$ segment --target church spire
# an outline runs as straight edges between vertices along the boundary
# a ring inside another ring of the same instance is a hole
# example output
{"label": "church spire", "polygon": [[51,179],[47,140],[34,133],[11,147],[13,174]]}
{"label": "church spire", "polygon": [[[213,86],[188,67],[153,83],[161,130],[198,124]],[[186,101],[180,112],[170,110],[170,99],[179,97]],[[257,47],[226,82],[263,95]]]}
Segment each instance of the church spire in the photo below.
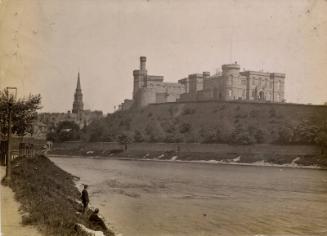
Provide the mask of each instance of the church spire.
{"label": "church spire", "polygon": [[78,74],[77,85],[76,90],[81,90],[80,79],[80,72],[78,72]]}
{"label": "church spire", "polygon": [[80,73],[78,72],[77,84],[74,96],[74,99],[72,113],[81,114],[79,113],[83,112],[83,96],[81,88],[80,79]]}

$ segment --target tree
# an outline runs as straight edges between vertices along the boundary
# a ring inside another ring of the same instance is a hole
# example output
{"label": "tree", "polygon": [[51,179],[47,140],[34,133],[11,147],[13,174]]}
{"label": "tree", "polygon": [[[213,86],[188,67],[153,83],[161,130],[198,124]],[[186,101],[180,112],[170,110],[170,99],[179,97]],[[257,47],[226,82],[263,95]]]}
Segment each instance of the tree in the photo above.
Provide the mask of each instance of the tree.
{"label": "tree", "polygon": [[79,140],[80,138],[80,129],[78,125],[75,122],[71,121],[61,121],[63,122],[59,122],[57,127],[56,130],[56,141],[64,142],[65,141],[72,141]]}
{"label": "tree", "polygon": [[326,130],[322,130],[319,132],[318,133],[315,139],[315,143],[323,147],[327,147],[327,132]]}
{"label": "tree", "polygon": [[240,125],[235,128],[230,137],[230,143],[237,144],[245,145],[249,145],[255,143],[255,141],[254,137],[250,134],[249,130],[246,130]]}
{"label": "tree", "polygon": [[121,133],[123,134],[118,135],[118,142],[122,145],[124,145],[124,149],[126,152],[127,148],[127,145],[132,142],[132,139],[125,133]]}
{"label": "tree", "polygon": [[144,138],[142,134],[139,130],[135,130],[134,133],[134,138],[135,142],[143,142],[144,140]]}
{"label": "tree", "polygon": [[41,95],[30,95],[26,98],[21,98],[16,101],[13,101],[13,98],[9,98],[7,91],[0,91],[0,132],[6,136],[8,132],[8,114],[9,102],[13,103],[12,104],[12,133],[21,136],[28,134],[32,134],[33,128],[33,123],[37,118],[37,111],[41,108],[40,104],[41,104]]}
{"label": "tree", "polygon": [[149,142],[159,142],[163,140],[164,138],[164,133],[161,126],[160,125],[157,121],[150,121],[145,128],[145,133],[147,137],[146,141],[147,140]]}
{"label": "tree", "polygon": [[280,129],[278,133],[279,135],[277,142],[281,144],[288,144],[292,143],[292,142],[294,135],[293,129],[290,127],[284,127],[280,128]]}
{"label": "tree", "polygon": [[295,127],[294,132],[293,143],[306,144],[313,144],[319,130],[319,127],[315,125],[311,122],[307,121],[303,121]]}
{"label": "tree", "polygon": [[181,132],[182,134],[190,132],[192,127],[191,128],[191,124],[187,123],[182,123],[179,127],[180,134]]}
{"label": "tree", "polygon": [[212,130],[206,129],[203,127],[199,130],[200,142],[203,143],[219,143],[223,142],[223,141],[220,129],[218,126],[216,129]]}

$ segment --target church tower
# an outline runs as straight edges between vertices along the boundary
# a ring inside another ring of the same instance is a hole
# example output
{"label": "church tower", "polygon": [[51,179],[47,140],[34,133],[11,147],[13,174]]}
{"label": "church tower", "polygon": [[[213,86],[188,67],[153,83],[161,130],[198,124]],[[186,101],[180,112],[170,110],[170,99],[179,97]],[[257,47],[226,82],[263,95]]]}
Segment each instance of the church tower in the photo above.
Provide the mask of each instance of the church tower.
{"label": "church tower", "polygon": [[79,114],[82,112],[83,112],[83,96],[80,83],[80,74],[78,71],[77,85],[74,96],[74,99],[72,113]]}

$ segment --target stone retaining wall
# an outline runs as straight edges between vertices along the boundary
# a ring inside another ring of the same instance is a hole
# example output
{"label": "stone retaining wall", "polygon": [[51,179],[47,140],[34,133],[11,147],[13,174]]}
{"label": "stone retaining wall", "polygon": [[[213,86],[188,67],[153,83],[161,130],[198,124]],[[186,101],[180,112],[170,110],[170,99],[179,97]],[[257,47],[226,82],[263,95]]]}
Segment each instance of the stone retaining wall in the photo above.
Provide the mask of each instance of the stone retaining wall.
{"label": "stone retaining wall", "polygon": [[[267,144],[245,145],[212,144],[186,143],[134,143],[128,145],[128,151],[132,152],[135,151],[161,152],[174,151],[184,152],[205,153],[213,153],[222,154],[231,153],[254,154],[267,154],[292,155],[316,155],[321,153],[321,148],[313,145],[277,145]],[[99,152],[107,152],[114,150],[124,149],[123,145],[115,142],[97,142],[93,143],[77,142],[66,142],[62,143],[55,143],[53,146],[53,151],[82,151],[86,152],[90,151]]]}

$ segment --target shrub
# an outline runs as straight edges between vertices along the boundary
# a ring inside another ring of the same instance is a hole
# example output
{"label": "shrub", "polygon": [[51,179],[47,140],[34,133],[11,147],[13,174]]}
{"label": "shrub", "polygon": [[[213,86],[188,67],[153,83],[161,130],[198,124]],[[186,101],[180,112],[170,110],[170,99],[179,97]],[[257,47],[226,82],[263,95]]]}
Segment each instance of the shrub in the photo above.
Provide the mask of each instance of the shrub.
{"label": "shrub", "polygon": [[195,109],[190,108],[186,108],[184,109],[182,114],[184,115],[188,115],[193,114],[196,112]]}
{"label": "shrub", "polygon": [[181,133],[187,133],[191,131],[191,124],[187,123],[182,123],[179,127],[180,134]]}
{"label": "shrub", "polygon": [[293,129],[289,127],[283,127],[279,129],[277,142],[281,144],[288,144],[292,143],[293,137],[294,136]]}
{"label": "shrub", "polygon": [[144,138],[142,134],[139,130],[135,130],[134,135],[134,141],[137,142],[143,142],[144,140]]}
{"label": "shrub", "polygon": [[240,126],[237,126],[232,133],[229,140],[231,142],[229,143],[236,144],[247,145],[255,143],[255,139],[254,138],[250,133],[249,131],[244,129]]}

